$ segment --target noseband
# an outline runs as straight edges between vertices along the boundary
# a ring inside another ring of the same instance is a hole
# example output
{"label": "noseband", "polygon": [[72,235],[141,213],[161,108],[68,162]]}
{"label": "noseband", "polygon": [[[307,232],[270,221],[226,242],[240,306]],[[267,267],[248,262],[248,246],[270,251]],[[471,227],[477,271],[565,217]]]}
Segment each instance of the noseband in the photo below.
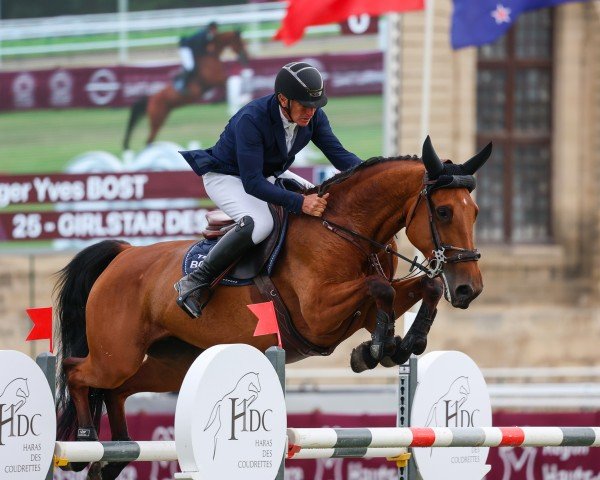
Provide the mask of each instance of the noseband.
{"label": "noseband", "polygon": [[[367,254],[371,264],[381,275],[386,276],[376,254],[366,252],[357,240],[361,240],[366,242],[380,250],[397,257],[411,265],[410,272],[415,269],[422,270],[430,279],[443,273],[444,264],[449,264],[472,261],[478,261],[482,254],[476,249],[468,249],[442,243],[433,216],[434,207],[431,198],[431,193],[438,188],[449,188],[464,187],[472,191],[475,186],[474,178],[460,178],[468,176],[452,176],[449,181],[440,183],[440,179],[430,180],[426,173],[423,182],[423,187],[420,192],[416,203],[407,216],[405,227],[407,231],[419,204],[423,198],[427,206],[429,226],[434,247],[431,258],[426,259],[427,265],[417,262],[417,256],[412,260],[393,249],[389,244],[385,245],[378,242],[359,233],[328,220],[323,220],[322,225],[342,238],[348,241]],[[449,256],[445,255],[447,251],[456,252]],[[325,192],[318,191],[320,196]]]}

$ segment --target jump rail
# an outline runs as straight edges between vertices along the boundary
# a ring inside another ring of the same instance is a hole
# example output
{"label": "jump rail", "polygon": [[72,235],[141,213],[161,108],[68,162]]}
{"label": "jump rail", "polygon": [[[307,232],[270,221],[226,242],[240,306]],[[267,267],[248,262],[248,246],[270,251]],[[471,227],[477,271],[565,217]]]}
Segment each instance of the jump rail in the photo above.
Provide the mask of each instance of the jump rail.
{"label": "jump rail", "polygon": [[[121,461],[125,462],[138,461],[177,461],[175,441],[107,441],[105,442],[56,442],[54,454],[54,466],[64,466],[69,463],[102,461],[111,462]],[[387,458],[396,460],[407,453],[407,449],[403,447],[369,448],[352,447],[338,447],[334,448],[308,448],[289,450],[286,459],[348,458]]]}
{"label": "jump rail", "polygon": [[413,427],[405,428],[381,427],[372,428],[288,428],[287,432],[290,449],[345,448],[388,448],[411,447],[490,447],[513,446],[579,446],[600,447],[600,427],[479,427],[457,428],[433,428]]}
{"label": "jump rail", "polygon": [[[405,453],[407,447],[482,447],[527,446],[537,447],[548,446],[577,446],[600,447],[600,427],[509,427],[433,428],[414,427],[406,428],[382,427],[378,428],[288,428],[287,432],[289,444],[287,459],[396,457]],[[175,441],[123,441],[121,442],[57,442],[55,450],[55,464],[58,466],[73,462],[106,461],[138,461],[177,460]]]}

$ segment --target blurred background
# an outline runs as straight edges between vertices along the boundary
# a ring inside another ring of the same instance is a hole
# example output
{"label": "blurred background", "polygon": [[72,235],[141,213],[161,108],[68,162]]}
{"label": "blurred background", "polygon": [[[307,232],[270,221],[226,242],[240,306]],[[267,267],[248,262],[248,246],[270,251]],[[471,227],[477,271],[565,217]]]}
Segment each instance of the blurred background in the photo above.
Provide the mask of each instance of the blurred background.
{"label": "blurred background", "polygon": [[[300,41],[289,46],[272,39],[286,13],[287,2],[186,0],[141,0],[34,2],[0,0],[0,344],[0,348],[18,349],[33,355],[46,350],[46,344],[23,342],[31,327],[25,308],[52,305],[53,275],[83,246],[105,236],[104,215],[109,209],[157,209],[187,218],[168,232],[142,226],[127,233],[128,240],[141,244],[169,238],[194,238],[203,227],[203,214],[212,204],[201,197],[201,183],[179,156],[176,150],[213,146],[231,114],[248,100],[270,92],[278,68],[291,60],[308,60],[325,72],[330,103],[324,108],[342,144],[362,158],[419,153],[424,137],[429,133],[440,156],[461,163],[490,141],[494,141],[494,156],[478,174],[476,239],[486,288],[466,312],[443,304],[429,337],[428,350],[461,350],[481,365],[492,387],[494,408],[588,412],[598,425],[600,398],[600,123],[600,2],[594,0],[568,3],[527,12],[514,19],[508,31],[492,43],[452,48],[453,1],[431,1],[427,10],[376,17],[361,14],[343,22],[309,27]],[[214,20],[221,31],[240,30],[251,63],[242,66],[230,50],[222,55],[229,82],[170,113],[153,144],[145,146],[149,126],[145,118],[135,127],[127,150],[122,145],[131,108],[141,97],[155,95],[170,84],[179,71],[178,40]],[[350,350],[367,336],[359,333],[339,347],[331,357],[310,359],[290,368],[290,387],[312,391],[323,385],[357,383],[346,375]],[[395,375],[386,371],[373,379],[373,390],[360,397],[318,395],[314,405],[304,396],[300,404],[321,411],[350,397],[354,412],[375,411],[388,397]],[[318,183],[334,172],[317,148],[309,145],[294,164],[309,179]],[[78,182],[97,182],[97,196],[78,203]],[[134,185],[162,184],[170,196],[148,195]],[[410,254],[413,248],[401,237],[403,252]],[[96,216],[76,217],[76,211],[97,212]],[[320,376],[316,370],[334,369]]]}

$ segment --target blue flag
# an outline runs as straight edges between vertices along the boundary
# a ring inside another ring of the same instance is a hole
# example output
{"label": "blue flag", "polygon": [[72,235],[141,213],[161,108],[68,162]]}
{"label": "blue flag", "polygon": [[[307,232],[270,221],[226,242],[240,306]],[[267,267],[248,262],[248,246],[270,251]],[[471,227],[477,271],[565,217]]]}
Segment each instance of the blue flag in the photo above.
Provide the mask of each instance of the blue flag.
{"label": "blue flag", "polygon": [[454,0],[454,9],[452,21],[451,34],[452,47],[456,49],[472,45],[480,45],[493,42],[507,31],[512,25],[520,14],[532,10],[553,6],[575,0]]}

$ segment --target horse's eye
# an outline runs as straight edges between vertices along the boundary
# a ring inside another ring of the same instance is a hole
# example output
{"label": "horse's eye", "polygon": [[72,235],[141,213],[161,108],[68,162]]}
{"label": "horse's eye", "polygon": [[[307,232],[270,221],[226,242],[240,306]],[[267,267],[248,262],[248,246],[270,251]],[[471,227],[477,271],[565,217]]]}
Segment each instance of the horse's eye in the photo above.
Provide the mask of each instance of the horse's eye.
{"label": "horse's eye", "polygon": [[442,221],[450,221],[452,218],[452,210],[450,207],[446,206],[441,206],[436,208],[436,214],[438,218]]}

